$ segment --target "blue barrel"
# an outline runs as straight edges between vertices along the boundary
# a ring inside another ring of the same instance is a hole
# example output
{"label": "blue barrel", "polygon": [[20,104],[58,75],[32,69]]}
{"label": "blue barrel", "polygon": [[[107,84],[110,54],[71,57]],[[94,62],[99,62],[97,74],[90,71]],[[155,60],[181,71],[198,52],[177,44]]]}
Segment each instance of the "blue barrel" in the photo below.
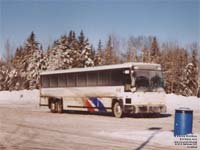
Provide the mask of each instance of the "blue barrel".
{"label": "blue barrel", "polygon": [[181,109],[176,109],[175,112],[174,130],[174,136],[181,135],[191,134],[192,133],[193,119],[193,111],[188,108],[179,108]]}

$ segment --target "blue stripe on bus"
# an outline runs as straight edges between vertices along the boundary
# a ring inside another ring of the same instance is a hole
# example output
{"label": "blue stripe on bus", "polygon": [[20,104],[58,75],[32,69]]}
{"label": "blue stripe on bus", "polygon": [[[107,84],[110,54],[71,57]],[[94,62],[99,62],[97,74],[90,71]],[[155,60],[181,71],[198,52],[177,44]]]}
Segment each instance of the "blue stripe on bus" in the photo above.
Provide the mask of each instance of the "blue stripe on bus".
{"label": "blue stripe on bus", "polygon": [[106,112],[106,110],[102,102],[97,98],[90,98],[90,99],[95,106],[99,109],[99,112]]}

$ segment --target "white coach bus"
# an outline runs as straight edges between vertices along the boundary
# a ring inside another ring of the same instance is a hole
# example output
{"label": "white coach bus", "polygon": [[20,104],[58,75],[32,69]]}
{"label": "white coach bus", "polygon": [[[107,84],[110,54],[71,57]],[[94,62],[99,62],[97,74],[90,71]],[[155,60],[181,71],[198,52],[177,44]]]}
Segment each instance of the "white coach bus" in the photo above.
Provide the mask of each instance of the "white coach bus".
{"label": "white coach bus", "polygon": [[94,112],[113,112],[115,117],[122,117],[124,113],[161,113],[166,112],[165,97],[165,92],[163,86],[163,79],[161,70],[161,66],[159,64],[139,63],[126,63],[122,64],[110,65],[84,68],[76,68],[64,70],[49,71],[43,72],[40,75],[41,82],[40,97],[40,106],[48,106],[52,112],[58,112],[60,113],[64,110],[74,110]]}

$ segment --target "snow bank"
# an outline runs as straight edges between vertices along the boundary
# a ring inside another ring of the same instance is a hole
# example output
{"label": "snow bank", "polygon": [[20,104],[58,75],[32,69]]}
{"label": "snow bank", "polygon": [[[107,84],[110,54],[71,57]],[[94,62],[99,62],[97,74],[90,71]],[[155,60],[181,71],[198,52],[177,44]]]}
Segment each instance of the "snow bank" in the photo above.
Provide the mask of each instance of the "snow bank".
{"label": "snow bank", "polygon": [[39,105],[39,96],[40,98],[39,90],[22,90],[20,91],[1,91],[0,94],[0,106],[1,104],[4,105],[8,105],[12,104],[21,105]]}
{"label": "snow bank", "polygon": [[200,112],[200,98],[194,97],[195,96],[187,97],[182,96],[173,94],[167,94],[166,98],[167,110],[169,112],[174,112],[175,109],[182,107],[186,107],[191,109],[196,112]]}

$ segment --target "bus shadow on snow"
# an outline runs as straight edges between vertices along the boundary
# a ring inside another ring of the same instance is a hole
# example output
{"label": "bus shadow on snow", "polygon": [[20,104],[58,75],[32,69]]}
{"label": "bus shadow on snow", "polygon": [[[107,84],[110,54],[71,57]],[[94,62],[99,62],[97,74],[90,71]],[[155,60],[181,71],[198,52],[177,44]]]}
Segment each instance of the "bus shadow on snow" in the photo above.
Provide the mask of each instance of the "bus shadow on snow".
{"label": "bus shadow on snow", "polygon": [[162,128],[160,127],[150,127],[152,128],[148,128],[148,130],[153,131],[149,137],[147,137],[147,138],[144,142],[139,145],[140,146],[135,149],[136,150],[140,150],[144,149],[144,148],[147,144],[151,142],[151,141],[154,137],[154,136],[160,132],[161,129],[162,131]]}
{"label": "bus shadow on snow", "polygon": [[125,115],[125,117],[136,118],[163,118],[173,116],[170,114],[162,113],[164,114],[129,114]]}
{"label": "bus shadow on snow", "polygon": [[[67,110],[66,109],[63,113],[75,115],[90,115],[101,116],[110,117],[114,117],[114,115],[110,112],[94,112],[90,113],[92,112],[82,111]],[[127,118],[163,118],[173,116],[170,114],[162,113],[164,114],[124,114],[124,116],[122,117]]]}

